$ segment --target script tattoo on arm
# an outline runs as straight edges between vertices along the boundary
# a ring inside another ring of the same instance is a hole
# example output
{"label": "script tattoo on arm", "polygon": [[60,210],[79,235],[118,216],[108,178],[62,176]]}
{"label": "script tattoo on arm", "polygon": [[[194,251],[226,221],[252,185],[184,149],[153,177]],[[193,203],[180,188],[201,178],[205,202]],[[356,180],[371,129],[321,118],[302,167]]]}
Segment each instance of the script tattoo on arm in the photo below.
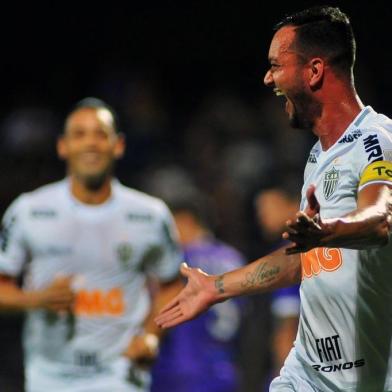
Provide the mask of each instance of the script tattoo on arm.
{"label": "script tattoo on arm", "polygon": [[274,280],[280,271],[280,266],[269,266],[267,261],[258,265],[253,272],[248,272],[245,277],[245,280],[241,284],[242,287],[247,288],[260,287],[273,280]]}
{"label": "script tattoo on arm", "polygon": [[215,286],[219,293],[222,294],[224,293],[224,286],[223,279],[223,275],[220,275],[215,281]]}

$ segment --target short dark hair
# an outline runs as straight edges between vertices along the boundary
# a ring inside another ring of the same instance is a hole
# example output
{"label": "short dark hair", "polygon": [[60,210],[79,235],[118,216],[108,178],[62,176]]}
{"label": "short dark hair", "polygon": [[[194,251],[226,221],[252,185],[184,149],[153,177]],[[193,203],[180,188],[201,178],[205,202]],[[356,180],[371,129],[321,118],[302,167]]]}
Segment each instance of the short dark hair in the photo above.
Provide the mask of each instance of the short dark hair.
{"label": "short dark hair", "polygon": [[287,16],[274,26],[276,31],[285,26],[294,26],[296,32],[295,47],[308,59],[313,56],[324,56],[329,64],[337,71],[339,71],[347,76],[350,76],[355,62],[356,44],[352,27],[348,16],[337,7],[323,6],[315,6]]}
{"label": "short dark hair", "polygon": [[79,110],[84,109],[93,109],[97,110],[101,109],[105,109],[109,111],[113,119],[113,128],[118,134],[119,131],[118,117],[113,107],[108,104],[104,101],[98,98],[92,97],[87,97],[77,102],[71,109],[66,117],[67,120],[73,113]]}
{"label": "short dark hair", "polygon": [[182,212],[186,212],[192,215],[197,221],[201,225],[208,229],[215,230],[217,223],[217,219],[215,215],[215,211],[213,207],[213,200],[206,195],[199,192],[195,192],[195,193],[184,195],[179,196],[170,201],[167,201],[168,206],[174,215]]}

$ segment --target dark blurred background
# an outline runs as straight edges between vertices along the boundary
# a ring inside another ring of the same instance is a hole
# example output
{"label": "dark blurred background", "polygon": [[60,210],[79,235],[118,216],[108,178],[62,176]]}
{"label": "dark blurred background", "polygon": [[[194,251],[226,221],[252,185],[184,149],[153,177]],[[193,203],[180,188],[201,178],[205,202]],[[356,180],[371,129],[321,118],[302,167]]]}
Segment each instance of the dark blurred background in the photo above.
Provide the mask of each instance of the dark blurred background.
{"label": "dark blurred background", "polygon": [[[96,96],[105,100],[118,111],[122,131],[127,135],[128,147],[126,156],[118,165],[118,177],[127,185],[170,199],[190,189],[200,189],[216,201],[217,235],[241,250],[249,260],[261,256],[266,249],[254,210],[255,195],[278,179],[297,191],[301,184],[303,167],[310,147],[314,141],[313,136],[288,127],[283,101],[273,96],[271,91],[263,86],[263,77],[268,67],[267,55],[273,24],[287,13],[320,3],[309,1],[281,2],[177,1],[145,2],[109,3],[61,2],[48,5],[14,3],[2,10],[0,18],[0,84],[2,91],[0,98],[0,213],[19,194],[63,177],[63,165],[55,158],[55,141],[67,111],[77,101],[87,96]],[[392,115],[390,69],[392,62],[392,51],[389,46],[392,15],[390,2],[385,1],[362,4],[356,1],[329,1],[351,16],[358,47],[356,73],[357,90],[363,102],[388,115]],[[244,365],[245,391],[259,390],[269,370],[268,335],[270,331],[268,297],[260,297],[252,302],[244,328],[245,336],[241,356]],[[13,391],[11,384],[22,384],[19,337],[20,317],[2,317],[0,321],[0,391]]]}

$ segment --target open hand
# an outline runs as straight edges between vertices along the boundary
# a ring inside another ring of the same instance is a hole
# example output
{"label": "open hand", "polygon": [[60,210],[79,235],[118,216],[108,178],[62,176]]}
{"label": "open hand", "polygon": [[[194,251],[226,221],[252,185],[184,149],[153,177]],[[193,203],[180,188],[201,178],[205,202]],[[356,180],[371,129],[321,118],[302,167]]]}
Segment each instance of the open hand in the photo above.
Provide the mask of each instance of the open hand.
{"label": "open hand", "polygon": [[317,214],[313,219],[304,212],[301,211],[296,214],[296,220],[288,220],[286,223],[287,227],[287,231],[283,233],[282,237],[287,240],[293,241],[294,245],[286,249],[286,254],[290,255],[291,254],[306,252],[318,246],[322,246],[321,241],[331,234],[331,230],[330,226],[323,223]]}
{"label": "open hand", "polygon": [[215,277],[208,275],[200,269],[192,268],[188,267],[186,263],[182,263],[181,268],[181,274],[189,279],[184,289],[165,306],[163,308],[155,319],[155,323],[162,328],[169,328],[194,318],[213,304],[217,302],[215,293],[216,289],[214,285]]}
{"label": "open hand", "polygon": [[299,211],[296,215],[296,220],[288,220],[286,223],[287,227],[287,231],[282,234],[283,239],[292,241],[294,245],[286,249],[286,254],[290,255],[291,254],[305,252],[315,247],[320,246],[320,240],[331,233],[328,226],[323,224],[319,216],[320,206],[315,194],[316,187],[313,184],[308,187],[306,194],[307,200],[307,206],[305,211]]}

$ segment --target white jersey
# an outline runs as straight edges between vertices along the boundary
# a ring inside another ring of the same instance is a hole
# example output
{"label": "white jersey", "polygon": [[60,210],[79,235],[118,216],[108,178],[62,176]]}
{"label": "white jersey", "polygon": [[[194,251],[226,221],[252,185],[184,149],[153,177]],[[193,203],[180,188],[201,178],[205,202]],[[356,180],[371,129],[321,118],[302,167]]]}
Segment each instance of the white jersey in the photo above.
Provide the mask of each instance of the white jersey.
{"label": "white jersey", "polygon": [[[175,231],[171,215],[164,203],[159,200],[123,186],[116,180],[112,182],[112,196],[107,202],[96,206],[82,204],[72,196],[68,179],[52,184],[18,197],[7,211],[4,218],[0,257],[0,273],[16,276],[25,271],[24,287],[28,290],[42,289],[51,283],[55,277],[62,275],[72,275],[76,298],[74,316],[60,316],[44,311],[29,312],[24,333],[27,387],[30,391],[49,390],[61,390],[61,384],[50,384],[51,380],[67,380],[69,390],[76,391],[92,382],[91,375],[97,381],[101,375],[114,379],[120,374],[128,378],[129,362],[121,356],[133,336],[139,329],[149,310],[150,304],[149,294],[146,284],[146,275],[151,274],[163,281],[170,281],[176,277],[179,269],[180,255],[175,239]],[[92,390],[99,390],[99,385],[105,390],[115,390],[104,383],[98,384]],[[118,391],[122,390],[118,383]]]}
{"label": "white jersey", "polygon": [[[317,248],[301,255],[302,269],[301,300],[301,315],[298,333],[294,348],[287,359],[284,371],[300,374],[307,379],[313,390],[324,391],[375,391],[392,390],[392,360],[390,351],[392,331],[392,244],[385,247],[368,250],[356,250],[332,248]],[[306,208],[306,191],[311,184],[316,185],[316,196],[320,204],[321,218],[340,217],[356,209],[358,192],[367,185],[377,183],[392,183],[392,120],[375,112],[369,107],[365,107],[335,144],[326,151],[322,151],[319,141],[312,150],[305,171],[301,210]]]}

